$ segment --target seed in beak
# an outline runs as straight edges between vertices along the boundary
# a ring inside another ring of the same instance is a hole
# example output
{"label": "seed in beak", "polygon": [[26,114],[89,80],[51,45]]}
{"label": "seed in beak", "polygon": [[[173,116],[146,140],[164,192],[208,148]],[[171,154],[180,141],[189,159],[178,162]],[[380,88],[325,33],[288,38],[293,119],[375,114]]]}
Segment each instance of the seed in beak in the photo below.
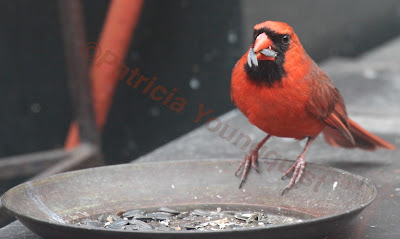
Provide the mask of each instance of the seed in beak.
{"label": "seed in beak", "polygon": [[254,48],[250,48],[250,50],[249,50],[247,59],[249,67],[252,67],[254,64],[257,68],[258,65],[258,62],[257,57],[253,49]]}
{"label": "seed in beak", "polygon": [[274,51],[269,49],[264,49],[260,51],[263,55],[270,57],[275,57],[277,56],[277,52]]}

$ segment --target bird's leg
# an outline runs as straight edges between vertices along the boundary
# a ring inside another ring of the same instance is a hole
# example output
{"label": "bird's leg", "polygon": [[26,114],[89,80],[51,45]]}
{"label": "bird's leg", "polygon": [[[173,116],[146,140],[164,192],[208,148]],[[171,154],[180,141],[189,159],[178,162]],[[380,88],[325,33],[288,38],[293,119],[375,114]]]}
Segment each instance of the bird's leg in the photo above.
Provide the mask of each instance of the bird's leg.
{"label": "bird's leg", "polygon": [[244,165],[243,173],[242,171],[241,181],[239,187],[240,189],[245,180],[248,172],[250,168],[250,163],[251,161],[251,165],[258,173],[257,159],[258,161],[258,152],[259,150],[271,136],[272,135],[267,135],[258,145],[248,153],[240,164],[236,172],[235,173],[236,176],[238,176],[238,173]]}
{"label": "bird's leg", "polygon": [[305,146],[301,154],[297,157],[296,161],[286,172],[282,177],[282,179],[289,175],[293,172],[293,174],[291,179],[289,183],[282,192],[282,195],[294,185],[299,181],[303,173],[305,166],[305,156],[310,146],[314,140],[316,138],[312,137],[309,137]]}

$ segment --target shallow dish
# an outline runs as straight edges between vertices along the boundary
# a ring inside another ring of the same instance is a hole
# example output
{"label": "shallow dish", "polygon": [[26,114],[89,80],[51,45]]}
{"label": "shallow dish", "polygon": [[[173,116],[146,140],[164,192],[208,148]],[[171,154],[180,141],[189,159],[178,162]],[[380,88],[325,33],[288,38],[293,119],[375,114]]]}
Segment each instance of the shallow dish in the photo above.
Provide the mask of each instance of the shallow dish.
{"label": "shallow dish", "polygon": [[[281,191],[287,184],[289,180],[281,180],[281,176],[293,162],[285,160],[259,160],[260,173],[251,171],[242,189],[238,189],[239,179],[233,175],[240,160],[205,159],[193,161],[175,161],[151,163],[136,163],[101,167],[64,173],[24,183],[9,190],[2,198],[2,203],[16,218],[33,231],[45,238],[94,238],[98,239],[121,238],[270,238],[320,238],[338,230],[344,226],[373,201],[376,195],[376,188],[364,178],[339,169],[308,163],[303,177],[299,184],[282,196]],[[263,227],[217,231],[174,231],[170,232],[152,231],[128,231],[77,226],[72,223],[88,217],[102,214],[134,209],[165,207],[182,208],[211,208],[220,207],[232,209],[254,208],[263,209],[267,213],[302,218],[302,222],[279,224]]]}

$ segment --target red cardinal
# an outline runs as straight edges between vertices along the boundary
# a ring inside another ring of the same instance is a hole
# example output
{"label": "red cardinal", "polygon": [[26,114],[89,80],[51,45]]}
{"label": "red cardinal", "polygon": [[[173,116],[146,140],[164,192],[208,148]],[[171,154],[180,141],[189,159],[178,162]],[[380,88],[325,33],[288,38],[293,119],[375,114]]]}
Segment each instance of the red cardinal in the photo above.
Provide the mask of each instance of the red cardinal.
{"label": "red cardinal", "polygon": [[368,132],[349,118],[342,98],[338,90],[330,79],[307,54],[294,31],[288,24],[281,22],[267,21],[254,26],[253,41],[250,48],[236,64],[233,70],[231,81],[231,96],[232,100],[248,119],[253,124],[268,134],[245,158],[240,164],[236,174],[244,167],[239,188],[242,186],[250,166],[257,169],[258,151],[267,140],[272,136],[294,138],[298,140],[307,138],[307,142],[301,154],[297,157],[296,161],[283,176],[293,175],[283,193],[299,181],[305,167],[305,155],[315,138],[322,132],[327,142],[334,146],[372,150],[379,148],[394,150],[395,146]]}

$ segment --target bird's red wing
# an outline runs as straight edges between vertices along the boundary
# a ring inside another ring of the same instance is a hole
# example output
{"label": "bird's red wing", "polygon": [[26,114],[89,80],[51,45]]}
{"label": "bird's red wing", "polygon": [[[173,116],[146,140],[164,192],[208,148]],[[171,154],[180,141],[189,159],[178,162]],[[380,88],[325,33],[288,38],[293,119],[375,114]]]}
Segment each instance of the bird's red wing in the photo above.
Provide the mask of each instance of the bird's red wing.
{"label": "bird's red wing", "polygon": [[325,73],[319,70],[310,79],[309,85],[310,89],[310,99],[307,105],[306,110],[316,117],[322,121],[328,126],[339,131],[353,144],[355,142],[353,137],[349,130],[348,123],[348,118],[345,106],[342,98],[338,90],[333,83]]}

